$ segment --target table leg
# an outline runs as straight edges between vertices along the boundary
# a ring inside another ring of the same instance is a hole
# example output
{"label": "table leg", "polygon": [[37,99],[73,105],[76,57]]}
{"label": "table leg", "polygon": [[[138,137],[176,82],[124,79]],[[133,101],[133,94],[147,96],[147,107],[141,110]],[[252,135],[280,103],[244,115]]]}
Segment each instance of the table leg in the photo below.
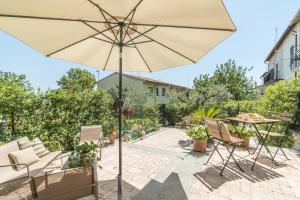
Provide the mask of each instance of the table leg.
{"label": "table leg", "polygon": [[258,141],[257,145],[252,154],[256,154],[255,153],[258,148],[260,144],[263,139],[261,135],[258,133],[257,134],[257,129],[256,129],[254,124],[252,124],[253,128],[254,126],[255,132],[256,137],[257,135]]}
{"label": "table leg", "polygon": [[[238,135],[241,140],[241,137],[242,139],[241,134],[244,130],[247,124],[245,123],[243,123],[243,127],[242,127],[241,131],[238,131],[235,126],[234,123],[231,122],[232,125],[234,129]],[[247,148],[247,152],[248,150],[249,156],[251,154],[248,146]]]}
{"label": "table leg", "polygon": [[267,134],[264,139],[263,138],[262,144],[256,157],[254,161],[251,169],[253,170],[251,171],[254,171],[254,167],[258,158],[263,147],[263,143],[266,141],[268,134]]}
{"label": "table leg", "polygon": [[[261,143],[265,148],[270,155],[272,159],[273,156],[271,152],[265,143],[266,142],[261,142]],[[270,131],[271,131],[271,129],[273,125],[274,124],[271,124],[267,132],[267,135],[265,136],[268,136]],[[255,124],[254,126],[257,132],[261,137],[262,140],[263,138],[261,134],[260,134],[258,129],[257,128]]]}

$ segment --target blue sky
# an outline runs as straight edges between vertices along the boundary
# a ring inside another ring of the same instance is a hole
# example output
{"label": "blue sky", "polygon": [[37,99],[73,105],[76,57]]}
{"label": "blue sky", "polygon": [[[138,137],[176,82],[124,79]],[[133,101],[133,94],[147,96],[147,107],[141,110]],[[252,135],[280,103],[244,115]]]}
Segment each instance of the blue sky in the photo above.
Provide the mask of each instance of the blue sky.
{"label": "blue sky", "polygon": [[[225,0],[224,2],[234,22],[237,27],[238,31],[199,61],[197,64],[184,66],[177,68],[151,73],[138,73],[140,75],[185,86],[192,87],[192,82],[195,77],[201,74],[212,74],[217,64],[223,63],[230,58],[236,60],[237,64],[245,66],[254,66],[253,70],[248,74],[260,83],[259,77],[266,69],[264,62],[266,56],[274,45],[275,39],[275,30],[278,29],[278,37],[280,36],[291,20],[300,6],[300,0],[294,0]],[[43,90],[57,87],[56,82],[59,78],[63,74],[73,67],[78,67],[89,70],[93,74],[97,75],[95,69],[82,66],[45,57],[34,50],[11,37],[5,33],[0,31],[0,71],[8,71],[26,75],[35,89],[40,88]],[[111,72],[100,72],[100,78],[107,76]],[[136,75],[137,73],[130,73]]]}

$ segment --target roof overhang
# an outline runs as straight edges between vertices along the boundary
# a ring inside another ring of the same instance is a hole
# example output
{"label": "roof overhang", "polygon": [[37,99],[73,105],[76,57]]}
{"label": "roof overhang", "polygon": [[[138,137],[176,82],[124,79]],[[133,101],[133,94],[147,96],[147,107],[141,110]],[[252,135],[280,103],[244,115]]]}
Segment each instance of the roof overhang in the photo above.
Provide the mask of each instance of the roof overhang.
{"label": "roof overhang", "polygon": [[299,8],[296,14],[291,22],[288,27],[287,27],[282,35],[278,41],[272,49],[271,52],[270,52],[265,60],[265,62],[269,61],[279,47],[281,46],[285,39],[293,29],[300,20],[300,10]]}

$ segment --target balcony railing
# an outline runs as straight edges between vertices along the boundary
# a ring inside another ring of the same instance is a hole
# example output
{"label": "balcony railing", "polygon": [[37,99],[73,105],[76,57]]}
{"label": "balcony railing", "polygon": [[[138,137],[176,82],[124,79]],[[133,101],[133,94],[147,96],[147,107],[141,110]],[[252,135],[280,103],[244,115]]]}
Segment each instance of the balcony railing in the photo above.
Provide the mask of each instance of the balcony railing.
{"label": "balcony railing", "polygon": [[294,51],[291,56],[291,62],[290,60],[291,69],[294,69],[298,67],[299,65],[300,67],[300,46],[297,46],[297,48],[294,48]]}
{"label": "balcony railing", "polygon": [[279,72],[275,72],[274,68],[273,68],[264,76],[263,81],[264,85],[270,83],[280,80],[284,79],[283,78],[283,74]]}

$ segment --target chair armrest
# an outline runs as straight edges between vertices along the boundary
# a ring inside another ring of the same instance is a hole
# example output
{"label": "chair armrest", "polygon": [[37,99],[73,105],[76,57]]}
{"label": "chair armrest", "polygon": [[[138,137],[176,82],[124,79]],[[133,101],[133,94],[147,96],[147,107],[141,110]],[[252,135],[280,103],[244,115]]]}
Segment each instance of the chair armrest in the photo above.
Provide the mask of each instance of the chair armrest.
{"label": "chair armrest", "polygon": [[43,144],[58,144],[60,152],[61,150],[62,152],[62,149],[61,144],[57,141],[46,141],[48,142],[43,142]]}
{"label": "chair armrest", "polygon": [[10,167],[21,165],[25,165],[27,170],[27,174],[28,178],[30,174],[29,173],[29,165],[24,163],[20,163],[18,164],[14,164],[0,165],[0,167],[7,167],[12,166]]}

